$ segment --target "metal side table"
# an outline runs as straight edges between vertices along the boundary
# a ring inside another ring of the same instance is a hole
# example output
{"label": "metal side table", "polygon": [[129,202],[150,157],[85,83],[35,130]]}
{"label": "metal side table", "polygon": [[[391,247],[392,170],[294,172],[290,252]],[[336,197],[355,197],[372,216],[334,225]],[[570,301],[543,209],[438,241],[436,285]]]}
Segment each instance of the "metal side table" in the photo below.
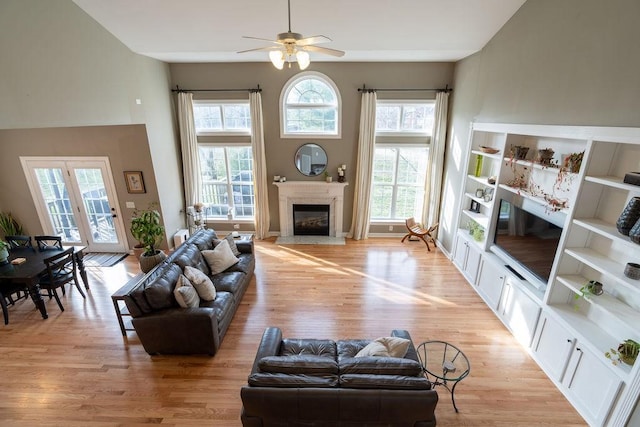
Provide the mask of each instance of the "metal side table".
{"label": "metal side table", "polygon": [[[455,403],[454,394],[455,389],[458,383],[469,375],[470,371],[470,367],[469,360],[461,350],[449,343],[442,341],[429,341],[419,344],[416,350],[425,375],[430,380],[429,375],[435,378],[432,382],[433,386],[442,385],[450,392],[454,409],[459,412]],[[453,383],[453,387],[449,387],[450,383]]]}

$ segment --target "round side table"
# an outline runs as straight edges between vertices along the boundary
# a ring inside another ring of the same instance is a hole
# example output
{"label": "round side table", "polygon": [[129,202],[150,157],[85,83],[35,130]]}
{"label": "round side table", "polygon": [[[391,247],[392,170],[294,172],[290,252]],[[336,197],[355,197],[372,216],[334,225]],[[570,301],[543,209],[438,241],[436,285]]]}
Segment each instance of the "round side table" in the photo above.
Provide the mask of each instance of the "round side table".
{"label": "round side table", "polygon": [[[430,376],[434,377],[433,386],[442,385],[450,392],[454,409],[457,413],[458,409],[455,403],[454,392],[456,387],[459,382],[469,375],[470,371],[470,366],[469,361],[463,352],[453,345],[443,341],[429,341],[419,344],[416,349],[425,375],[431,382]],[[454,385],[450,388],[449,386],[450,382]]]}

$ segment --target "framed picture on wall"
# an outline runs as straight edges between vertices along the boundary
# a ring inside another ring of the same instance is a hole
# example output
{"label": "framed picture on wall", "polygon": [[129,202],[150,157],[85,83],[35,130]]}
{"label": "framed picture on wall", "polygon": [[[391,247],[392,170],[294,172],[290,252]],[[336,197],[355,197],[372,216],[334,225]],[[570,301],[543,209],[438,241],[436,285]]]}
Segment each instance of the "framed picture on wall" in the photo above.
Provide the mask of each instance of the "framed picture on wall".
{"label": "framed picture on wall", "polygon": [[128,193],[146,193],[143,178],[142,171],[124,171],[124,174]]}

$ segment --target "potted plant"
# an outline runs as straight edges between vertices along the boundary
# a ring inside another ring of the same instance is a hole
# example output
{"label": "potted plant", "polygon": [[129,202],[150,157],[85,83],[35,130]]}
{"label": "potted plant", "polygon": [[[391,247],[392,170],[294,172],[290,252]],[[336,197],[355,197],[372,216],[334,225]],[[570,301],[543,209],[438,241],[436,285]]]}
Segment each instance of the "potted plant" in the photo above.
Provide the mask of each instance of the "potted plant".
{"label": "potted plant", "polygon": [[331,183],[332,182],[332,178],[328,171],[325,171],[324,174],[325,179],[327,183]]}
{"label": "potted plant", "polygon": [[164,235],[164,228],[160,222],[160,212],[151,206],[148,210],[134,211],[134,217],[132,218],[130,231],[134,238],[138,240],[144,249],[139,259],[141,270],[146,273],[166,258],[166,254],[156,247],[161,241]]}
{"label": "potted plant", "polygon": [[14,235],[21,235],[26,234],[22,226],[18,222],[12,215],[11,213],[0,212],[0,229],[2,232],[3,236]]}
{"label": "potted plant", "polygon": [[9,253],[8,254],[9,244],[4,241],[0,240],[0,265],[4,265],[8,263],[8,259]]}
{"label": "potted plant", "polygon": [[617,365],[619,360],[628,365],[633,365],[635,362],[637,357],[640,352],[640,344],[632,339],[628,339],[623,342],[619,344],[617,350],[612,349],[608,352],[604,353],[606,357],[612,360],[612,364]]}

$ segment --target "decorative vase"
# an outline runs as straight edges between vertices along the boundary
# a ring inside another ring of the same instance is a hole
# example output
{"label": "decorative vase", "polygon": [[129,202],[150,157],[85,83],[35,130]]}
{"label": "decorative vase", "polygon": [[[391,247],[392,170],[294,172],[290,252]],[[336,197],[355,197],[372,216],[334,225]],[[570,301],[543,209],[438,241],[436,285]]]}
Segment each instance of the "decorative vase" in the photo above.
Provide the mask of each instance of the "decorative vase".
{"label": "decorative vase", "polygon": [[512,144],[511,148],[511,152],[514,158],[518,160],[524,160],[526,157],[529,150],[529,147],[523,146],[513,146]]}
{"label": "decorative vase", "polygon": [[538,160],[541,165],[550,165],[554,154],[554,150],[552,149],[548,148],[546,149],[542,149],[538,151]]}
{"label": "decorative vase", "polygon": [[619,232],[624,235],[630,235],[631,230],[635,228],[636,236],[636,240],[632,239],[635,243],[640,243],[640,224],[638,221],[640,218],[640,197],[632,197],[618,219],[616,225]]}
{"label": "decorative vase", "polygon": [[640,218],[639,218],[631,229],[628,234],[631,240],[635,243],[640,244]]}
{"label": "decorative vase", "polygon": [[640,280],[640,264],[630,262],[626,264],[624,272],[624,275],[629,278],[635,280]]}
{"label": "decorative vase", "polygon": [[333,182],[332,181],[332,177],[331,176],[327,176],[326,178],[326,182],[329,183]]}

